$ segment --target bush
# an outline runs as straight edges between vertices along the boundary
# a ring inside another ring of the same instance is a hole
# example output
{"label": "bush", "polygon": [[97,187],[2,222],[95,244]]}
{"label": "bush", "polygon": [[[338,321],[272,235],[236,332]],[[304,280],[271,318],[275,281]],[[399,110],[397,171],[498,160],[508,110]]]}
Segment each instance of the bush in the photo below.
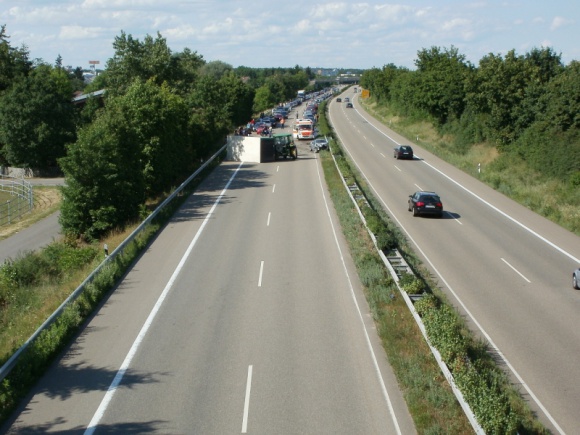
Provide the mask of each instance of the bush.
{"label": "bush", "polygon": [[424,293],[425,289],[425,284],[421,279],[417,278],[413,278],[412,280],[408,282],[401,286],[406,293],[416,295]]}

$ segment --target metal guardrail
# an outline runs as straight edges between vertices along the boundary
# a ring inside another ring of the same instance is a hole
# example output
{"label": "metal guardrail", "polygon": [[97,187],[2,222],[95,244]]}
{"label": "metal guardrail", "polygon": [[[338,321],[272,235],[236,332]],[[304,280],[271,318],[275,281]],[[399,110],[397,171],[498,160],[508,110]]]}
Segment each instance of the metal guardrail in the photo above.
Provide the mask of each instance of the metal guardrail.
{"label": "metal guardrail", "polygon": [[0,191],[9,193],[14,199],[9,200],[4,203],[0,204],[0,226],[12,223],[15,220],[19,218],[24,214],[31,211],[33,207],[33,192],[32,185],[23,179],[2,175],[0,175]]}
{"label": "metal guardrail", "polygon": [[6,378],[10,372],[16,365],[19,359],[26,351],[31,344],[37,339],[40,334],[56,321],[68,305],[75,301],[83,292],[86,286],[91,283],[94,279],[110,262],[123,253],[130,243],[147,228],[155,218],[173,199],[179,195],[184,188],[216,158],[225,150],[227,144],[221,148],[185,181],[167,198],[110,254],[100,263],[97,267],[35,332],[11,357],[0,369],[0,382]]}
{"label": "metal guardrail", "polygon": [[425,327],[421,318],[415,309],[411,297],[403,290],[399,284],[399,275],[387,257],[379,247],[375,236],[368,226],[357,199],[358,186],[354,187],[347,184],[333,153],[332,156],[336,169],[341,176],[342,182],[354,205],[365,227],[373,242],[375,248],[396,284],[399,291],[409,310],[413,316],[426,342],[437,362],[441,371],[447,380],[455,396],[471,425],[476,435],[485,435],[485,432],[477,420],[470,406],[465,400],[461,391],[457,386],[453,375],[442,358],[439,352],[431,343],[428,337]]}

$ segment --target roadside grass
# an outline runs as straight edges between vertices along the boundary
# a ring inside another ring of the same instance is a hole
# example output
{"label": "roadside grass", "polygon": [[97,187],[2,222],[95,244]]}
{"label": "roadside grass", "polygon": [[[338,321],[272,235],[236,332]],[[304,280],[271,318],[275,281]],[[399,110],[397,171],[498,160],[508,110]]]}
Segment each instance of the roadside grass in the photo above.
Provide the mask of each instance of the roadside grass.
{"label": "roadside grass", "polygon": [[[327,183],[336,209],[369,303],[377,329],[388,358],[403,392],[418,432],[424,434],[454,433],[473,433],[472,428],[435,361],[415,321],[399,293],[398,289],[388,274],[369,236],[353,206],[329,153],[320,153]],[[382,222],[383,230],[373,231],[380,246],[395,244],[431,296],[427,301],[439,301],[441,309],[430,312],[430,320],[425,326],[443,333],[446,353],[466,351],[474,365],[465,366],[469,370],[453,367],[465,394],[469,396],[473,411],[484,420],[479,423],[490,433],[514,433],[545,434],[549,433],[536,418],[516,387],[511,384],[504,373],[495,365],[485,343],[474,338],[461,317],[451,306],[443,293],[439,290],[437,281],[416,255],[405,237],[387,215],[382,206],[358,172],[344,157],[340,148],[334,141],[331,145],[338,165],[348,185],[357,183],[371,207],[362,207],[369,227],[377,226],[375,212]],[[325,119],[321,116],[321,132],[330,131]],[[383,244],[379,243],[380,235],[386,229],[391,234],[383,238]]]}
{"label": "roadside grass", "polygon": [[[63,303],[96,268],[104,259],[103,245],[107,243],[110,254],[136,229],[140,222],[135,222],[123,228],[112,231],[98,242],[88,244],[75,240],[61,239],[36,252],[28,252],[0,266],[0,366],[4,364],[54,311]],[[183,191],[157,215],[156,219],[119,255],[106,265],[84,289],[83,293],[73,302],[68,305],[61,316],[32,343],[11,372],[0,384],[0,424],[6,419],[59,352],[67,345],[92,312],[98,307],[102,300],[114,287],[159,230],[220,161],[219,157],[185,187]],[[43,187],[44,196],[39,201],[41,210],[36,216],[37,220],[59,209],[54,202],[52,194],[60,190],[48,187],[49,195]],[[149,200],[142,210],[142,219],[146,216],[167,198],[174,189],[165,194]]]}
{"label": "roadside grass", "polygon": [[326,180],[334,207],[340,220],[343,232],[348,243],[376,325],[390,364],[393,368],[419,434],[469,434],[473,431],[463,411],[456,400],[447,381],[441,372],[418,327],[376,250],[372,241],[343,185],[341,177],[336,169],[330,153],[322,151],[320,154]]}
{"label": "roadside grass", "polygon": [[[84,244],[66,240],[53,242],[48,248],[60,245],[70,245],[73,250],[77,251],[82,248],[89,249],[95,252],[94,258],[89,262],[71,270],[63,276],[52,277],[42,272],[40,282],[36,282],[30,285],[21,285],[6,301],[0,290],[0,365],[31,336],[44,320],[48,318],[61,304],[105,258],[103,247],[106,243],[110,254],[136,229],[140,222],[135,222],[121,229],[116,229],[112,231],[99,241],[91,244]],[[37,268],[46,249],[38,253],[26,252],[11,260],[16,264],[27,264],[18,268]],[[35,218],[39,219],[59,209],[60,200],[58,204],[51,203],[49,208],[41,207]],[[170,193],[148,200],[146,207],[148,212],[154,210]],[[159,226],[154,226],[151,231],[156,231]],[[26,275],[35,273],[31,271]]]}
{"label": "roadside grass", "polygon": [[[43,219],[56,212],[60,207],[61,199],[60,188],[57,186],[33,186],[33,209],[29,212],[24,214],[19,218],[12,221],[12,223],[0,226],[0,241]],[[0,201],[3,201],[15,198],[4,192],[0,192]],[[6,194],[9,198],[3,198]]]}
{"label": "roadside grass", "polygon": [[359,99],[360,104],[372,115],[394,131],[405,137],[414,139],[409,143],[418,145],[472,176],[478,178],[486,184],[517,202],[570,231],[580,236],[580,189],[563,182],[548,178],[528,167],[525,162],[509,154],[500,154],[493,144],[486,143],[474,144],[460,151],[453,145],[455,137],[448,135],[441,135],[430,123],[400,116],[387,106],[378,104],[371,99],[367,100]]}

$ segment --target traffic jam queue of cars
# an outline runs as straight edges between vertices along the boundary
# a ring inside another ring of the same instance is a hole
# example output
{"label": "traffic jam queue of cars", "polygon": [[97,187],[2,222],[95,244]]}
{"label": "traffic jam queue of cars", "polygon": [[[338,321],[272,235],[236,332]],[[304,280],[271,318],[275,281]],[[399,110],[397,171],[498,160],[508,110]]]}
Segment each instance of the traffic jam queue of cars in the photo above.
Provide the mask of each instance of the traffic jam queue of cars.
{"label": "traffic jam queue of cars", "polygon": [[[293,137],[298,140],[310,140],[310,147],[312,152],[318,152],[322,149],[328,149],[328,141],[324,138],[317,138],[318,132],[316,128],[316,124],[318,119],[318,104],[332,96],[333,89],[325,89],[327,90],[305,94],[304,91],[299,91],[299,95],[295,100],[279,105],[271,110],[271,114],[261,113],[257,119],[253,119],[244,126],[238,128],[235,133],[236,135],[247,136],[254,134],[262,136],[272,136],[274,128],[284,128],[287,124],[291,124],[288,120],[291,110],[296,108],[296,117],[292,120],[291,129]],[[296,106],[302,106],[304,102],[305,108],[301,110]]]}

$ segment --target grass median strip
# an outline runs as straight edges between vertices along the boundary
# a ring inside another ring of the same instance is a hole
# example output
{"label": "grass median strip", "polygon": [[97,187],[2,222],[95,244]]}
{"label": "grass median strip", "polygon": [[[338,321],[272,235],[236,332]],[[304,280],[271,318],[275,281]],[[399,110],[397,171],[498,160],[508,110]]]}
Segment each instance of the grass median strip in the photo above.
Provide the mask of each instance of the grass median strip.
{"label": "grass median strip", "polygon": [[325,152],[320,154],[324,172],[334,206],[338,215],[368,300],[377,328],[390,363],[396,374],[417,429],[418,433],[472,433],[471,426],[455,398],[445,378],[441,373],[413,318],[399,294],[395,282],[389,275],[369,235],[344,187],[341,176],[337,171],[330,153]]}

